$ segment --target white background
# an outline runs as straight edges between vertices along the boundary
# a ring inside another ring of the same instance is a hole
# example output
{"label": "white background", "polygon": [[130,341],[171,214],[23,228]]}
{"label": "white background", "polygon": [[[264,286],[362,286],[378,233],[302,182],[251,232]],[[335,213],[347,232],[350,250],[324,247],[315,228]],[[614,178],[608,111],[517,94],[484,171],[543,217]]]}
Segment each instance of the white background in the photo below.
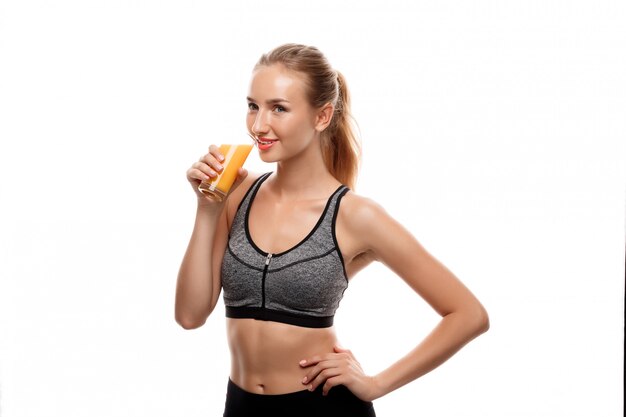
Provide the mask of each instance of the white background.
{"label": "white background", "polygon": [[[490,311],[491,329],[434,372],[374,402],[379,416],[621,416],[623,407],[624,211],[626,136],[626,3],[619,1],[265,1],[49,1],[0,0],[0,415],[4,417],[221,416],[229,367],[222,302],[203,328],[186,332],[175,323],[173,308],[176,275],[193,226],[196,198],[185,179],[185,170],[213,143],[245,140],[245,100],[250,72],[260,54],[286,41],[317,45],[348,79],[362,136],[364,158],[357,192],[379,202],[467,284]],[[374,265],[353,279],[335,321],[341,343],[354,351],[367,373],[379,372],[413,347],[433,328],[439,318],[409,287],[384,267]],[[272,171],[254,153],[246,164],[251,171]]]}

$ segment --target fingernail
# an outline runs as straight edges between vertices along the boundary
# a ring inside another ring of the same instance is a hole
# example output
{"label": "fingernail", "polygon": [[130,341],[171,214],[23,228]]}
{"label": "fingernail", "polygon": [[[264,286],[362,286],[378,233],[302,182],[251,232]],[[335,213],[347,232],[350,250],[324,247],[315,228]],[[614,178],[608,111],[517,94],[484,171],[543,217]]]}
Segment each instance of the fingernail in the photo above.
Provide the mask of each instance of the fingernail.
{"label": "fingernail", "polygon": [[219,158],[220,161],[224,161],[224,156],[222,155],[220,155]]}
{"label": "fingernail", "polygon": [[308,388],[310,391],[313,391],[313,386],[311,385],[309,385]]}
{"label": "fingernail", "polygon": [[301,365],[302,365],[306,364],[306,360],[302,360],[298,363]]}
{"label": "fingernail", "polygon": [[306,383],[307,381],[307,377],[304,377],[302,381],[302,383]]}
{"label": "fingernail", "polygon": [[215,168],[219,171],[222,171],[223,167],[222,166],[218,164]]}

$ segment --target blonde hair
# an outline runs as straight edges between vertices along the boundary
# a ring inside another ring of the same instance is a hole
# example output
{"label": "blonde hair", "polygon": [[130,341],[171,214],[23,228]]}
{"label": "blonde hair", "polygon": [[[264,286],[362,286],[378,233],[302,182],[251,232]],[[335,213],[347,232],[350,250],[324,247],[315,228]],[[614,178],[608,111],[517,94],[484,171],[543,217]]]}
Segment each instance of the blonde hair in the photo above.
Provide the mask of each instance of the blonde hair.
{"label": "blonde hair", "polygon": [[355,122],[350,112],[350,97],[345,79],[341,73],[333,68],[323,54],[315,47],[292,43],[282,45],[261,56],[254,68],[276,64],[280,64],[288,69],[305,75],[307,97],[310,105],[317,109],[331,102],[334,106],[334,112],[330,124],[321,137],[321,147],[324,161],[330,173],[343,184],[354,189],[357,179],[360,161],[361,147],[355,131]]}

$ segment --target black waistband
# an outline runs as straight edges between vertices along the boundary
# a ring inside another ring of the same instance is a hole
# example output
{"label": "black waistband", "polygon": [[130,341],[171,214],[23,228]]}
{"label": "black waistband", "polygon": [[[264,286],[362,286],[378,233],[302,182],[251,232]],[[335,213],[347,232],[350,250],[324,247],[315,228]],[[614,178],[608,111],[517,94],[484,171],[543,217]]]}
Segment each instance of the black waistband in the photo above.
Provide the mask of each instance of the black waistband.
{"label": "black waistband", "polygon": [[250,318],[259,320],[279,322],[303,327],[316,328],[321,328],[332,327],[334,316],[323,316],[321,317],[305,315],[300,315],[292,313],[279,311],[260,307],[236,307],[226,306],[226,317],[233,318]]}
{"label": "black waistband", "polygon": [[254,393],[244,390],[229,379],[227,388],[224,417],[270,415],[274,417],[295,416],[305,417],[322,416],[329,417],[348,416],[377,417],[371,400],[367,402],[358,398],[345,385],[335,385],[326,395],[322,395],[323,384],[319,385],[314,391],[303,389],[298,391],[281,394],[262,394]]}

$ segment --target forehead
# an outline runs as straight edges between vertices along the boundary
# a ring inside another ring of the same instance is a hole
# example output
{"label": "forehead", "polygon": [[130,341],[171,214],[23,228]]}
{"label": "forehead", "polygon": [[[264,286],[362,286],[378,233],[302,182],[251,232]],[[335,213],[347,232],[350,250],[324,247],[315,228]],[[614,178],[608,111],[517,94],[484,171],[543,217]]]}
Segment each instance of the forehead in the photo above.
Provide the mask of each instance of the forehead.
{"label": "forehead", "polygon": [[261,66],[253,71],[249,89],[249,96],[254,99],[260,101],[278,98],[282,98],[291,101],[305,100],[305,83],[304,76],[297,72],[289,70],[281,65],[275,64],[270,66]]}

